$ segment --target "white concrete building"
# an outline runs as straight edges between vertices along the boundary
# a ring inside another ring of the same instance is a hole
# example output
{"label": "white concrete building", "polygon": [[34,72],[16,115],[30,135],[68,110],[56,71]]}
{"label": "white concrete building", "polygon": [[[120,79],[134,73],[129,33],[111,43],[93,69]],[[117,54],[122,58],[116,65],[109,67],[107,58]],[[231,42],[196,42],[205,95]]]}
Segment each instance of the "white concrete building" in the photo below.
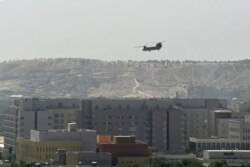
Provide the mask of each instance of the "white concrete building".
{"label": "white concrete building", "polygon": [[234,151],[235,149],[242,150],[249,150],[250,148],[250,139],[249,141],[245,140],[234,139],[226,138],[220,138],[216,137],[212,138],[195,138],[191,137],[189,140],[189,148],[191,152],[196,153],[201,153],[205,150],[223,150],[221,149],[229,150],[233,149]]}
{"label": "white concrete building", "polygon": [[250,159],[250,150],[204,150],[203,157],[204,160],[219,159]]}

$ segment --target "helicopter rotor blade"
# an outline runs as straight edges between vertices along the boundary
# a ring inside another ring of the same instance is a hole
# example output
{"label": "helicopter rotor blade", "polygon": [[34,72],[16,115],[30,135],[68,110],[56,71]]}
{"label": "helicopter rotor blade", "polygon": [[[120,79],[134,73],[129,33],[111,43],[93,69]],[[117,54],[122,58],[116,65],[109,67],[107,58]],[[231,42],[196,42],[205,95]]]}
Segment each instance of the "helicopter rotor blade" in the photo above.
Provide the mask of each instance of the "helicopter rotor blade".
{"label": "helicopter rotor blade", "polygon": [[140,48],[145,46],[135,46],[137,47],[133,47],[136,48]]}

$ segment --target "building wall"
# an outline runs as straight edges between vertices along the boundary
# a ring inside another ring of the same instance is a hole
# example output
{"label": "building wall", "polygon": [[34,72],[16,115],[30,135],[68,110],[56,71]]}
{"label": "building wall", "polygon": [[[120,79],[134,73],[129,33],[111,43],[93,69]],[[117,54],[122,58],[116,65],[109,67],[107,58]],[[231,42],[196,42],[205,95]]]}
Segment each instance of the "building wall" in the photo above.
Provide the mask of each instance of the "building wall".
{"label": "building wall", "polygon": [[240,140],[242,135],[242,132],[240,132],[244,129],[241,129],[243,122],[243,120],[230,120],[229,123],[229,138],[236,139]]}
{"label": "building wall", "polygon": [[250,112],[232,112],[232,119],[244,119],[246,115],[250,115]]}
{"label": "building wall", "polygon": [[97,143],[110,143],[112,140],[112,136],[110,135],[97,135]]}
{"label": "building wall", "polygon": [[149,157],[147,156],[145,157],[118,157],[118,163],[132,163],[137,164],[141,166],[146,166],[149,160]]}
{"label": "building wall", "polygon": [[103,152],[68,152],[67,150],[66,157],[66,165],[78,165],[78,162],[81,162],[83,166],[84,165],[88,165],[91,166],[93,161],[97,163],[97,166],[106,166],[110,167],[112,163],[112,157],[111,153]]}
{"label": "building wall", "polygon": [[232,115],[232,111],[231,110],[221,109],[217,109],[215,110],[210,110],[209,112],[208,127],[209,125],[208,131],[209,137],[212,136],[218,136],[218,131],[217,126],[218,128],[217,121],[219,119],[231,119]]}
{"label": "building wall", "polygon": [[30,111],[22,112],[19,111],[19,117],[18,122],[19,120],[18,131],[18,136],[21,137],[21,136],[25,137],[29,137],[30,135],[30,131],[31,129],[35,129],[35,117],[36,113],[34,111]]}
{"label": "building wall", "polygon": [[208,127],[209,129],[208,122],[208,110],[205,108],[184,108],[182,109],[183,113],[183,126],[184,130],[185,140],[189,139],[189,137],[208,137]]}
{"label": "building wall", "polygon": [[245,102],[243,103],[237,103],[235,107],[236,108],[236,112],[250,112],[250,102]]}
{"label": "building wall", "polygon": [[168,113],[168,129],[169,133],[168,140],[169,140],[168,145],[168,150],[177,151],[179,151],[183,149],[182,146],[183,138],[181,123],[179,123],[183,120],[181,120],[182,116],[182,112],[179,110],[170,110]]}
{"label": "building wall", "polygon": [[229,137],[231,138],[243,140],[250,140],[250,122],[249,122],[245,120],[230,120],[229,123]]}
{"label": "building wall", "polygon": [[217,136],[223,138],[228,138],[229,136],[229,120],[231,119],[217,119]]}
{"label": "building wall", "polygon": [[118,157],[145,157],[149,156],[149,152],[148,147],[146,144],[128,143],[123,143],[121,144],[99,144],[99,148],[100,152],[108,152],[112,153],[112,163],[113,165],[117,164],[118,160]]}
{"label": "building wall", "polygon": [[[157,150],[161,151],[165,151],[169,149],[176,149],[179,144],[185,140],[187,141],[189,136],[207,137],[208,135],[206,132],[208,128],[207,123],[208,111],[219,108],[226,108],[226,100],[188,99],[114,99],[103,99],[82,99],[80,109],[77,113],[77,123],[80,128],[88,128],[96,130],[98,134],[121,135],[135,135],[137,139],[142,140]],[[168,117],[170,111],[173,106],[177,106],[178,110],[182,110],[189,116],[186,120],[178,114],[170,119],[180,119],[180,121],[173,122],[179,127],[181,124],[181,128],[176,128],[179,130],[173,131],[169,130],[172,123],[168,122],[169,118]],[[197,121],[193,121],[193,117],[189,117],[194,113],[194,116],[198,115]],[[169,140],[169,136],[175,136],[178,138]],[[175,134],[179,134],[180,133],[185,133],[177,137]],[[183,119],[187,122],[183,124]],[[187,124],[188,128],[184,129]]]}
{"label": "building wall", "polygon": [[18,132],[18,108],[15,106],[11,106],[2,114],[4,115],[3,122],[3,130],[2,134],[3,134],[5,140],[4,141],[4,150],[3,152],[5,155],[8,154],[8,150],[11,146],[12,147],[14,152],[15,150],[15,140],[17,136]]}
{"label": "building wall", "polygon": [[28,139],[19,138],[17,139],[16,152],[16,160],[18,161],[22,160],[28,162],[49,162],[49,159],[54,159],[55,152],[59,149],[65,149],[71,151],[83,151],[84,149],[83,143],[80,141],[43,141],[37,142],[28,140]]}
{"label": "building wall", "polygon": [[[169,133],[168,135],[169,126],[168,126],[169,124],[168,119],[169,121],[169,116],[168,111],[160,110],[154,110],[156,111],[152,111],[152,132],[151,132],[148,134],[149,136],[152,135],[152,146],[155,151],[165,150],[169,150]],[[178,140],[177,138],[176,141]],[[150,122],[149,123],[150,125]]]}
{"label": "building wall", "polygon": [[205,160],[216,159],[249,159],[250,155],[250,152],[245,150],[205,150],[204,153],[204,158]]}
{"label": "building wall", "polygon": [[234,150],[238,149],[245,150],[249,150],[250,148],[250,141],[234,139],[226,138],[212,138],[202,139],[194,138],[190,138],[189,144],[189,148],[191,152],[196,153],[200,153],[204,151],[205,150],[222,150],[224,149],[229,150],[233,149]]}
{"label": "building wall", "polygon": [[[67,128],[66,126],[68,122],[75,121],[75,114],[76,110],[79,110],[80,104],[80,99],[52,99],[24,98],[22,99],[15,99],[12,106],[10,106],[8,110],[3,114],[5,115],[4,122],[4,129],[6,129],[3,133],[6,139],[5,142],[5,153],[8,152],[8,149],[11,145],[15,151],[15,144],[17,136],[22,137],[29,137],[31,129],[39,130],[54,129],[61,129]],[[57,114],[62,115],[62,112],[64,117],[60,118],[61,123],[53,116]],[[71,117],[68,116],[71,115]]]}
{"label": "building wall", "polygon": [[[48,116],[47,118],[49,125],[49,129],[65,129],[67,127],[68,123],[71,123],[76,121],[75,115],[76,111],[76,109],[72,109],[68,108],[66,109],[50,109],[46,112],[48,112]],[[39,124],[42,124],[42,122],[39,122]],[[39,114],[43,114],[42,112]]]}
{"label": "building wall", "polygon": [[31,130],[31,141],[37,141],[35,142],[46,141],[79,141],[81,142],[83,146],[85,151],[96,151],[96,131],[92,130],[81,130],[69,132],[65,130],[65,131],[43,131],[39,131]]}

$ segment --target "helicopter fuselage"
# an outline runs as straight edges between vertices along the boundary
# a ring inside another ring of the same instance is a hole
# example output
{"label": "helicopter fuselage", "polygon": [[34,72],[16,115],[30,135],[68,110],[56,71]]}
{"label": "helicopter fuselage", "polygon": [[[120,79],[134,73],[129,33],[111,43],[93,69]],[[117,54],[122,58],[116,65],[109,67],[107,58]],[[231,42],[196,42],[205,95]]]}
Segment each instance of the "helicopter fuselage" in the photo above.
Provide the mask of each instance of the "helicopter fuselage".
{"label": "helicopter fuselage", "polygon": [[143,49],[141,50],[146,51],[150,51],[148,52],[155,50],[160,50],[162,46],[162,44],[161,43],[157,43],[156,46],[152,46],[148,47],[149,46],[143,46]]}

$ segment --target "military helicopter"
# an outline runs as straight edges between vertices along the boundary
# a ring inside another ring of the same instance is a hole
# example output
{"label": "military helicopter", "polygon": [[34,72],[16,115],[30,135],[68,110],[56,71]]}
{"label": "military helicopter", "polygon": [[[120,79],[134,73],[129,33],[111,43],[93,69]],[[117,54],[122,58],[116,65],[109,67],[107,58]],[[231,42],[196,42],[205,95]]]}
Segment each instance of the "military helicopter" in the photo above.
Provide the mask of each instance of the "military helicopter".
{"label": "military helicopter", "polygon": [[162,47],[162,43],[166,42],[164,41],[160,41],[162,42],[153,43],[156,45],[152,46],[149,46],[147,45],[151,43],[147,43],[147,44],[143,46],[138,46],[134,48],[138,48],[142,47],[143,48],[142,51],[149,51],[149,52],[154,50],[158,50],[159,51]]}

